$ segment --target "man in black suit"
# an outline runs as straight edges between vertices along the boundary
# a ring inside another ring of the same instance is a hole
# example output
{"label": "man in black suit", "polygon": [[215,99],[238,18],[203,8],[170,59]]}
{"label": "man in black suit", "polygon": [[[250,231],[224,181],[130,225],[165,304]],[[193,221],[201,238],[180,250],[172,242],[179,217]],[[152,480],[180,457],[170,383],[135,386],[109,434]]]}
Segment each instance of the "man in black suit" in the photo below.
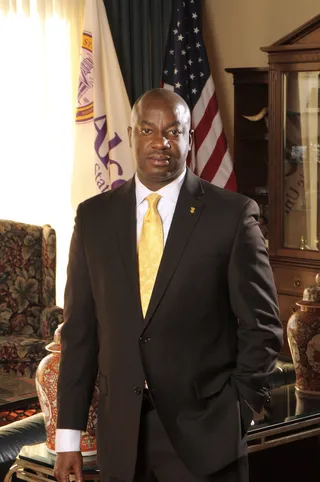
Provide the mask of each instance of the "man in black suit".
{"label": "man in black suit", "polygon": [[258,208],[255,202],[241,195],[221,189],[199,179],[186,168],[186,159],[193,140],[188,106],[177,94],[161,89],[155,89],[143,95],[133,107],[129,137],[137,167],[136,176],[117,189],[92,198],[79,205],[70,250],[62,335],[62,352],[58,391],[58,416],[56,477],[59,482],[65,482],[72,471],[82,481],[79,442],[67,440],[85,429],[93,389],[98,371],[100,392],[97,433],[98,451],[102,481],[145,482],[244,482],[248,480],[246,432],[253,417],[253,410],[259,412],[269,395],[265,385],[282,345],[282,328],[279,320],[276,292],[264,240],[258,225]]}

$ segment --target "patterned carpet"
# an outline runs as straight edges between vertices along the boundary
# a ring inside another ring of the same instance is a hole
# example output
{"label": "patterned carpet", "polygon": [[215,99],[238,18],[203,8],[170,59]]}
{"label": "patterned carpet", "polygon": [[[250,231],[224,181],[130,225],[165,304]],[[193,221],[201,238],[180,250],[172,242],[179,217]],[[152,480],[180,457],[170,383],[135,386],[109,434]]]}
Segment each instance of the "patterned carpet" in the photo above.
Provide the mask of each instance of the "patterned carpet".
{"label": "patterned carpet", "polygon": [[21,377],[14,374],[0,373],[0,427],[11,422],[20,420],[30,416],[41,411],[38,401],[34,379],[25,377]]}
{"label": "patterned carpet", "polygon": [[0,427],[8,424],[9,423],[16,421],[21,420],[37,413],[42,412],[38,403],[34,403],[36,404],[31,404],[27,406],[23,409],[7,410],[1,410],[1,407],[0,410]]}

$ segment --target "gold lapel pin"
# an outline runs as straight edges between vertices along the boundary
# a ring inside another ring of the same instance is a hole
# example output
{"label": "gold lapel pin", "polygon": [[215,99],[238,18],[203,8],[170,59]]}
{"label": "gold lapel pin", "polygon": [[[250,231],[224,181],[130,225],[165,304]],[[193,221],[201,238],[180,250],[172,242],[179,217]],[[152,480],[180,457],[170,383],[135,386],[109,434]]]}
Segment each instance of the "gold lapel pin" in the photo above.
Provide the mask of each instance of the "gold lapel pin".
{"label": "gold lapel pin", "polygon": [[190,213],[193,214],[195,213],[195,207],[190,207]]}

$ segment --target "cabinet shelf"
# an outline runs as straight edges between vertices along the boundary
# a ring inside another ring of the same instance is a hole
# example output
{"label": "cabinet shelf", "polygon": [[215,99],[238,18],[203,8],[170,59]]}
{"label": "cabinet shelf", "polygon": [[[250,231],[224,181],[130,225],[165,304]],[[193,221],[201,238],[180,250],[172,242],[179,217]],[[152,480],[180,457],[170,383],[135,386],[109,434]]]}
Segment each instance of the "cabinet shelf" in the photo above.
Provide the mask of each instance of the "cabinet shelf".
{"label": "cabinet shelf", "polygon": [[244,190],[243,189],[242,194],[249,197],[255,197],[253,198],[259,197],[264,198],[268,198],[268,192],[257,192],[253,190]]}
{"label": "cabinet shelf", "polygon": [[286,114],[288,116],[296,116],[314,114],[320,114],[320,109],[316,107],[317,108],[306,108],[305,110],[301,111],[287,111]]}
{"label": "cabinet shelf", "polygon": [[238,140],[248,142],[267,142],[268,140],[268,135],[262,136],[253,136],[247,135],[249,136],[240,136],[238,139]]}

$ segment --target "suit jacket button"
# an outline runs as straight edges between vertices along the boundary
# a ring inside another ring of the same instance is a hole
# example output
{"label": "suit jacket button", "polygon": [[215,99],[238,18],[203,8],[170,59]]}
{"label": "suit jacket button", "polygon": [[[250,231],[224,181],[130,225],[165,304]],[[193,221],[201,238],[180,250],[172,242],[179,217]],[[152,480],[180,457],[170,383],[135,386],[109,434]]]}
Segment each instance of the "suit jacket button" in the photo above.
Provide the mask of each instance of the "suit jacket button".
{"label": "suit jacket button", "polygon": [[134,389],[135,394],[137,395],[141,395],[142,391],[140,387],[135,386]]}

